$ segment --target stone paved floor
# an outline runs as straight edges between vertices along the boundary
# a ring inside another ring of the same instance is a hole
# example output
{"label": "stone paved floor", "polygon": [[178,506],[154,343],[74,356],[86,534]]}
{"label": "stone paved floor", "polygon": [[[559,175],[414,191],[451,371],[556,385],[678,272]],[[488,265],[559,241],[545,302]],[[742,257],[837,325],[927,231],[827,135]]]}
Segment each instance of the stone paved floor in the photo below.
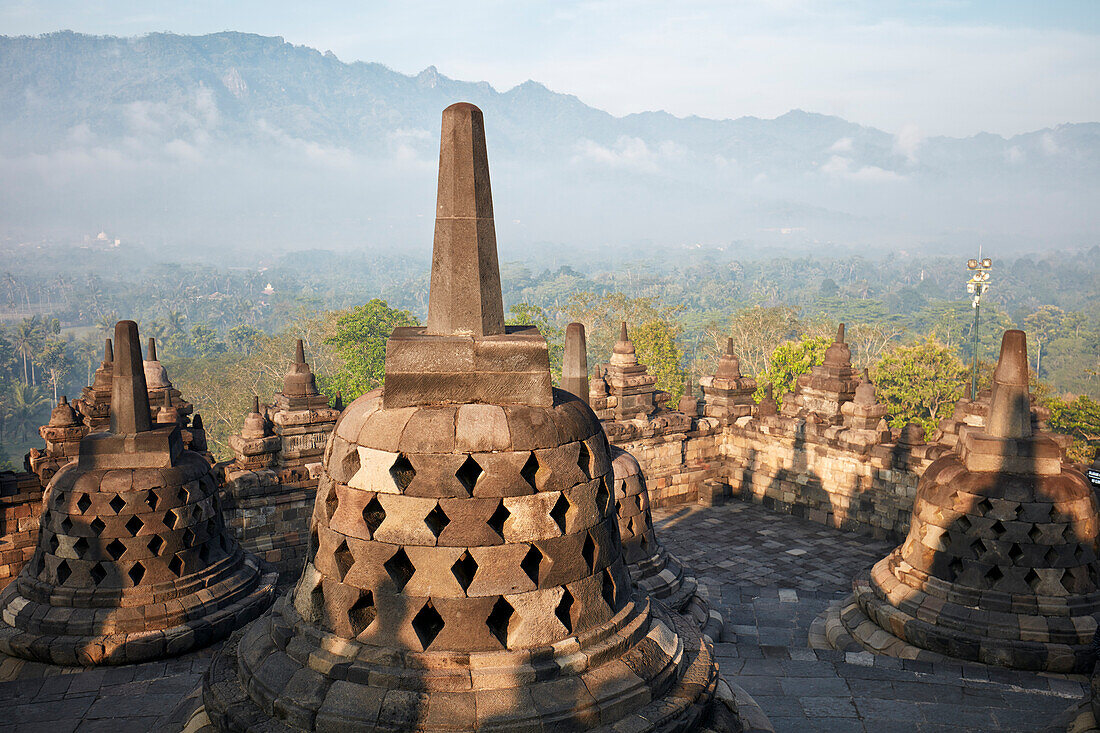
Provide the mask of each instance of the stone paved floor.
{"label": "stone paved floor", "polygon": [[896,544],[835,530],[795,517],[774,513],[758,505],[736,502],[718,508],[674,507],[653,512],[659,539],[694,573],[714,605],[719,606],[736,641],[720,643],[717,650],[722,673],[754,697],[779,733],[811,731],[953,731],[1039,731],[1083,696],[1083,680],[1013,671],[977,665],[920,663],[870,655],[808,649],[808,626],[830,603],[848,595],[852,576],[885,556]]}
{"label": "stone paved floor", "polygon": [[[754,696],[779,733],[811,731],[1037,731],[1084,694],[1079,680],[966,665],[933,665],[858,654],[817,651],[807,648],[808,626],[829,603],[847,594],[852,575],[884,556],[893,545],[830,529],[795,517],[773,513],[757,505],[736,502],[719,508],[679,507],[655,511],[659,537],[694,572],[711,599],[720,608],[737,640],[717,645],[722,672]],[[0,656],[0,733],[98,731],[113,733],[172,733],[181,727],[174,710],[184,696],[197,687],[212,650],[206,650],[164,662],[87,671],[61,669]]]}

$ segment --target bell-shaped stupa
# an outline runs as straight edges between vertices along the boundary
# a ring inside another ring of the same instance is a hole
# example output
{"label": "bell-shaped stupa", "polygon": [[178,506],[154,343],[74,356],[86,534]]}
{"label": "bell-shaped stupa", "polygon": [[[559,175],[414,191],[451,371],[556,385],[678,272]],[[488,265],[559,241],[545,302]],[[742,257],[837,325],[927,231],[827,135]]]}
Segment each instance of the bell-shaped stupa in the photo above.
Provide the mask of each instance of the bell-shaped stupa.
{"label": "bell-shaped stupa", "polygon": [[708,646],[693,625],[632,590],[617,530],[607,441],[593,412],[573,394],[551,388],[547,345],[535,327],[504,326],[482,114],[475,106],[461,102],[443,112],[437,220],[427,327],[396,328],[387,344],[385,386],[355,400],[342,414],[326,449],[305,568],[297,587],[265,616],[231,639],[215,657],[203,687],[204,710],[191,723],[220,730],[497,731],[575,730],[605,727],[631,731],[740,730],[736,709]]}
{"label": "bell-shaped stupa", "polygon": [[1062,462],[1060,448],[1046,433],[1034,431],[1028,386],[1026,339],[1022,330],[1005,332],[984,428],[962,424],[955,449],[931,463],[919,482],[908,537],[900,547],[854,582],[854,598],[834,610],[826,622],[826,633],[833,646],[864,649],[898,656],[930,658],[940,655],[1018,668],[1062,672],[1091,671],[1095,657],[1092,641],[1100,611],[1097,501],[1087,480],[1076,468]]}
{"label": "bell-shaped stupa", "polygon": [[78,458],[59,470],[45,490],[37,550],[16,579],[0,595],[0,652],[44,662],[82,666],[139,662],[177,654],[208,644],[258,616],[273,599],[275,574],[262,569],[256,559],[244,553],[226,533],[209,464],[201,455],[184,449],[178,424],[153,425],[135,322],[121,321],[114,330],[118,356],[113,365],[109,431],[89,434],[80,441]]}

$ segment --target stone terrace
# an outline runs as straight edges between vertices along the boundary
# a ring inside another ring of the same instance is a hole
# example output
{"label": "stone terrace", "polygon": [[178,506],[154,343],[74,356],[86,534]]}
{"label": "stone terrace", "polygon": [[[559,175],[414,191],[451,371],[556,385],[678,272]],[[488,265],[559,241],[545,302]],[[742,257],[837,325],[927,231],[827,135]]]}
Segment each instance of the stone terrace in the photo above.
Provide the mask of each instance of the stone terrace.
{"label": "stone terrace", "polygon": [[[1014,671],[976,665],[919,663],[869,655],[810,649],[807,644],[810,624],[828,605],[850,593],[850,578],[882,557],[894,545],[771,511],[758,505],[738,502],[716,507],[679,506],[653,512],[659,537],[694,573],[713,604],[726,617],[727,633],[737,639],[719,644],[718,653],[723,673],[753,695],[778,731],[1039,731],[1083,696],[1083,679]],[[212,654],[207,650],[183,657],[155,663],[87,671],[65,670],[9,658],[0,661],[1,733],[95,731],[118,733],[180,730],[183,710],[173,710],[185,695],[196,688]]]}

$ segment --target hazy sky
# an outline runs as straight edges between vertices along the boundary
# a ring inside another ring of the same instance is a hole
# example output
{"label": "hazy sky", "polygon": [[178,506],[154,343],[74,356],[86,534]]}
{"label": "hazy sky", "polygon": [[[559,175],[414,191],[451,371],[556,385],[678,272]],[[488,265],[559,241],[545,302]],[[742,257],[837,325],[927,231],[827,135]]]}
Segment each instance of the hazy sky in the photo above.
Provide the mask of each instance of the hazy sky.
{"label": "hazy sky", "polygon": [[96,34],[133,35],[154,31],[194,34],[230,30],[282,36],[291,42],[334,52],[344,61],[376,61],[408,74],[432,65],[451,78],[489,82],[502,91],[530,78],[616,114],[656,109],[717,118],[748,116],[774,117],[794,107],[825,113],[917,137],[936,134],[967,135],[984,130],[1007,135],[1062,123],[1100,120],[1100,0],[831,0],[559,0],[551,3],[510,0],[415,2],[273,2],[269,0],[0,0],[0,34],[36,34],[63,29]]}

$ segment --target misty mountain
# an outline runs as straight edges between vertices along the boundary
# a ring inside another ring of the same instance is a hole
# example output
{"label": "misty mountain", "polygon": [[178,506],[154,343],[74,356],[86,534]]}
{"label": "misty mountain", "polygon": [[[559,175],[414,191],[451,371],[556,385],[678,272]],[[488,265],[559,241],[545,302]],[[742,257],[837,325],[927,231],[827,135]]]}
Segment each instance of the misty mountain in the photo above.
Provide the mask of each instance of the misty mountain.
{"label": "misty mountain", "polygon": [[922,138],[910,131],[888,132],[797,109],[772,120],[752,117],[716,120],[651,112],[616,117],[531,80],[503,93],[482,82],[453,81],[431,67],[413,77],[377,63],[344,63],[333,55],[273,38],[229,32],[197,37],[162,34],[133,38],[96,37],[64,32],[38,37],[0,37],[0,135],[1,235],[71,237],[100,231],[146,244],[171,258],[179,247],[219,252],[372,246],[420,251],[430,246],[440,111],[457,100],[472,101],[485,111],[499,239],[504,252],[558,254],[597,246],[612,258],[668,246],[724,246],[731,252],[838,248],[877,251],[1029,248],[1096,245],[1100,186],[1100,123],[1069,124],[1008,138],[986,133],[967,138]]}

